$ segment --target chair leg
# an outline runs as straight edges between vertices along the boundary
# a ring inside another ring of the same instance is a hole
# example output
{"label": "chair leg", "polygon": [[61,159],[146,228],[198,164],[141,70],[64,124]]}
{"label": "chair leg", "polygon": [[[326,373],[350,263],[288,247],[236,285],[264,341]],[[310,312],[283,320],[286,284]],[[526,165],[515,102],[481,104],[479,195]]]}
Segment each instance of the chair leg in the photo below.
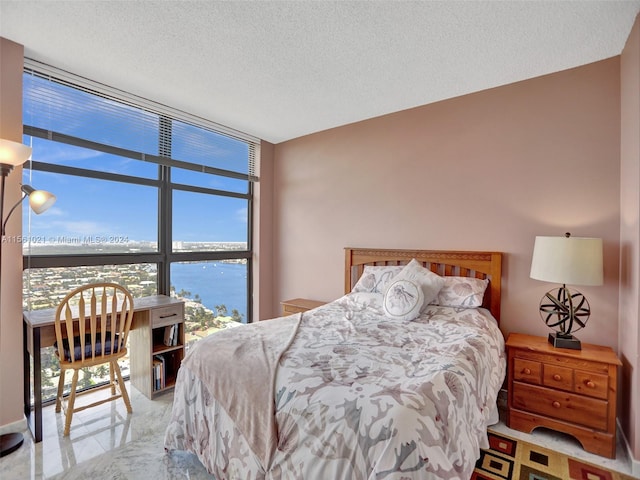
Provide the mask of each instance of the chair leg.
{"label": "chair leg", "polygon": [[66,371],[65,370],[61,368],[59,380],[58,385],[56,401],[55,412],[57,413],[61,411],[61,407],[63,399],[63,395],[65,375]]}
{"label": "chair leg", "polygon": [[121,395],[125,404],[128,413],[132,413],[132,409],[130,401],[121,373],[117,360],[110,362],[111,366],[110,367],[110,371],[115,373],[117,377]]}
{"label": "chair leg", "polygon": [[116,395],[116,385],[114,375],[114,370],[112,366],[110,365],[109,371],[111,390],[111,394],[112,396]]}
{"label": "chair leg", "polygon": [[76,394],[76,389],[78,378],[79,370],[74,369],[72,380],[71,390],[69,396],[66,412],[65,425],[63,436],[67,436],[69,435],[71,423],[74,411],[74,407]]}

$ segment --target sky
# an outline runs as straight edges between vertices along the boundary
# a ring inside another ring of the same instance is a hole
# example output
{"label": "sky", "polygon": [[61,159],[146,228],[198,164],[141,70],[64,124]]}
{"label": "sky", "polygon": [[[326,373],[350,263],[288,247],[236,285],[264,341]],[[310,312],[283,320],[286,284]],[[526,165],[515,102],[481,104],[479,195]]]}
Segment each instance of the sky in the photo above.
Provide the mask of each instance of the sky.
{"label": "sky", "polygon": [[[63,241],[67,238],[79,237],[96,238],[103,241],[157,241],[158,187],[31,170],[28,161],[23,168],[23,183],[56,194],[57,201],[49,210],[39,215],[27,214],[27,206],[23,211],[23,234],[36,243]],[[158,155],[158,115],[136,110],[88,93],[76,91],[25,73],[24,98],[24,124],[152,155]],[[173,241],[224,241],[247,242],[247,221],[248,201],[244,199],[173,190]],[[247,174],[248,169],[248,147],[245,142],[175,121],[171,130],[172,135],[171,156],[179,160]],[[137,177],[148,181],[158,179],[158,167],[155,163],[141,161],[35,137],[24,136],[23,142],[33,148],[32,157],[35,161]],[[247,181],[187,170],[172,168],[172,182],[247,194]]]}

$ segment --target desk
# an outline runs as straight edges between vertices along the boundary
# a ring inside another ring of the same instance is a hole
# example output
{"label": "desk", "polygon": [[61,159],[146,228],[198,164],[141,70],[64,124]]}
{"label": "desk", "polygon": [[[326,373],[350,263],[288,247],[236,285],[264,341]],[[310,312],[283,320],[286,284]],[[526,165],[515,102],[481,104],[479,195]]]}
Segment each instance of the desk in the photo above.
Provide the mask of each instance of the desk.
{"label": "desk", "polygon": [[[55,316],[56,308],[23,312],[24,391],[24,412],[35,442],[40,442],[42,438],[42,386],[41,363],[41,349],[52,345],[56,342],[55,327]],[[134,315],[131,330],[145,327],[143,320],[149,317],[153,311],[177,304],[183,304],[182,300],[163,295],[134,298]],[[32,357],[33,359],[33,379],[34,399],[33,412],[31,405],[31,375]]]}

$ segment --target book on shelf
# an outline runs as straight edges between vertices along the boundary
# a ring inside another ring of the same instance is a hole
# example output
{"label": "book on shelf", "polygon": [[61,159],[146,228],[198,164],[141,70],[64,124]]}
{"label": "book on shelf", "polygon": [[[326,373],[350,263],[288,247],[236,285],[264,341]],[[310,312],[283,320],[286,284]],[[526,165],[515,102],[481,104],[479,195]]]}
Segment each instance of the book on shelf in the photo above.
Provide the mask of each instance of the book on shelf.
{"label": "book on shelf", "polygon": [[169,325],[171,326],[166,326],[164,332],[164,340],[163,342],[165,346],[172,346],[173,338],[175,327],[175,325]]}
{"label": "book on shelf", "polygon": [[180,325],[179,324],[175,324],[174,327],[172,339],[172,345],[175,346],[178,344],[179,327]]}
{"label": "book on shelf", "polygon": [[166,379],[165,381],[166,373],[166,369],[165,360],[164,356],[160,355],[155,355],[153,358],[153,374],[154,390],[160,390],[166,387],[166,383]]}
{"label": "book on shelf", "polygon": [[176,346],[178,343],[179,329],[179,325],[178,323],[165,327],[163,344],[166,346]]}

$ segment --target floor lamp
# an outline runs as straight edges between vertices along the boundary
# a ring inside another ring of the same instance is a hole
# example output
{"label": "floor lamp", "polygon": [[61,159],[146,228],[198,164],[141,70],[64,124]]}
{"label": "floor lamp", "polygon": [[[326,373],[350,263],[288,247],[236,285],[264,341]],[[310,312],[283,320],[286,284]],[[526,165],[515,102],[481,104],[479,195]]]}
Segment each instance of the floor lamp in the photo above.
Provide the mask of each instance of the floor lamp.
{"label": "floor lamp", "polygon": [[[4,216],[4,206],[5,180],[14,167],[25,163],[31,154],[32,149],[20,143],[4,139],[0,139],[0,172],[1,176],[0,185],[0,220],[1,224],[0,239],[0,297],[2,292],[2,247],[4,243],[5,228],[10,216],[25,198],[29,197],[30,206],[36,214],[40,214],[49,208],[55,202],[56,198],[53,194],[41,190],[37,190],[27,185],[21,186],[22,197],[9,211],[5,219]],[[0,435],[0,457],[7,455],[18,449],[22,444],[24,439],[22,433],[9,433]]]}

